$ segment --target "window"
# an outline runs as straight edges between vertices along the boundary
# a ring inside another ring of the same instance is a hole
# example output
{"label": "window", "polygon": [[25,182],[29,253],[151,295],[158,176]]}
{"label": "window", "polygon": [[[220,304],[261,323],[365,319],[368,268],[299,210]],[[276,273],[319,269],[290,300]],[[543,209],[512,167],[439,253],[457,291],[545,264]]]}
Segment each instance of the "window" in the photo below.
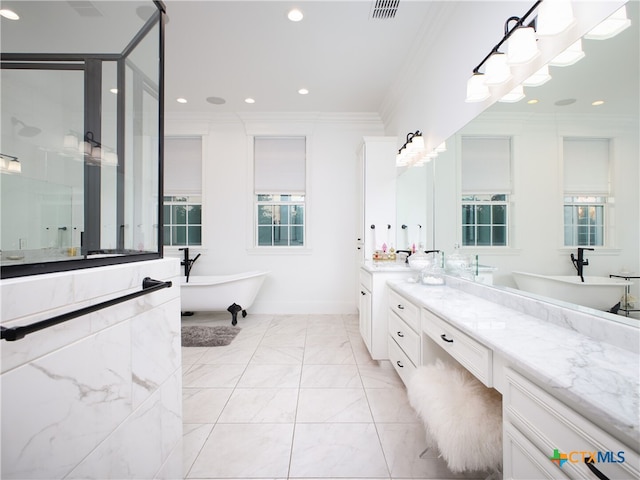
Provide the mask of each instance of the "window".
{"label": "window", "polygon": [[166,137],[165,142],[164,161],[164,219],[163,242],[165,246],[202,246],[202,186],[201,182],[202,162],[202,139],[198,137]]}
{"label": "window", "polygon": [[483,195],[463,195],[462,200],[462,246],[506,246],[508,237],[507,224],[507,195],[494,195],[487,194]]}
{"label": "window", "polygon": [[463,246],[508,246],[509,232],[509,195],[511,191],[511,141],[509,137],[462,137],[462,168],[461,185],[462,189],[461,204],[461,242]]}
{"label": "window", "polygon": [[563,142],[564,176],[564,245],[569,247],[584,246],[604,246],[606,238],[607,216],[607,206],[609,198],[609,140],[594,138],[565,138]]}
{"label": "window", "polygon": [[570,196],[564,198],[564,242],[565,246],[604,246],[605,217],[605,197],[590,197]]}
{"label": "window", "polygon": [[262,194],[257,196],[257,210],[258,246],[304,246],[304,195],[278,195]]}
{"label": "window", "polygon": [[164,245],[169,246],[197,246],[201,245],[202,230],[202,205],[200,196],[164,196],[164,230],[163,235]]}
{"label": "window", "polygon": [[306,217],[305,206],[306,174],[305,170],[306,156],[306,137],[255,137],[254,142],[254,181],[255,203],[255,246],[262,247],[282,246],[289,247],[303,247],[305,243],[305,229]]}

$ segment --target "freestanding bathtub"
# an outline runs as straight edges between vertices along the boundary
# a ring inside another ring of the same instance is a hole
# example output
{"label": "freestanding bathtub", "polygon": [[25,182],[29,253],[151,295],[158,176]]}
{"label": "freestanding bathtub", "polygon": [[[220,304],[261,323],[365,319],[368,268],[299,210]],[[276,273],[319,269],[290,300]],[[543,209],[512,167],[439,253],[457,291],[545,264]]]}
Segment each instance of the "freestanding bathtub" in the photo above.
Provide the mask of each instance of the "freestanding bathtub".
{"label": "freestanding bathtub", "polygon": [[190,276],[187,283],[184,276],[181,281],[181,309],[183,313],[198,311],[229,311],[232,315],[232,325],[237,324],[237,313],[242,311],[242,317],[246,316],[246,310],[251,307],[268,272],[264,271],[250,271],[242,273],[227,275],[205,276]]}
{"label": "freestanding bathtub", "polygon": [[556,276],[514,271],[512,274],[517,285],[520,290],[604,311],[610,311],[621,299],[626,287],[632,283],[621,279],[598,276],[584,276],[584,284],[578,276]]}

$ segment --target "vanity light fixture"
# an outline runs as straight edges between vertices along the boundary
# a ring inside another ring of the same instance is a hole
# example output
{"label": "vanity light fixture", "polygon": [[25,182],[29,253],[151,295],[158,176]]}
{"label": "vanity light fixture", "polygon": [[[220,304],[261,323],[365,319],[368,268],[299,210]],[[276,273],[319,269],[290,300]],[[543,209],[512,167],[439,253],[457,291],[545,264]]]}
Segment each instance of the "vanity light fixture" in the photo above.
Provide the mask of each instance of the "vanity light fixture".
{"label": "vanity light fixture", "polygon": [[466,102],[480,102],[485,100],[490,97],[490,92],[488,87],[484,81],[484,74],[474,73],[467,82],[467,91]]}
{"label": "vanity light fixture", "polygon": [[532,86],[530,87],[540,86],[544,84],[552,78],[550,74],[548,65],[545,65],[539,70],[524,81],[523,84],[525,86]]}
{"label": "vanity light fixture", "polygon": [[17,157],[5,154],[0,153],[0,170],[7,173],[21,173],[21,164]]}
{"label": "vanity light fixture", "polygon": [[498,100],[499,102],[508,103],[515,103],[519,101],[525,97],[524,90],[522,85],[517,85],[512,91],[508,93]]}
{"label": "vanity light fixture", "polygon": [[490,86],[496,86],[505,83],[512,78],[512,77],[506,54],[496,51],[490,55],[490,56],[485,63],[485,85]]}
{"label": "vanity light fixture", "polygon": [[87,131],[84,138],[84,142],[79,145],[79,149],[87,158],[88,162],[99,165],[102,164],[113,166],[118,166],[118,158],[116,153],[111,149],[102,145],[101,143],[94,139],[94,135],[92,131]]}
{"label": "vanity light fixture", "polygon": [[424,140],[422,134],[418,129],[417,131],[408,133],[406,137],[406,141],[402,147],[400,148],[396,157],[396,166],[400,167],[403,166],[409,166],[423,163],[424,149],[425,151]]}
{"label": "vanity light fixture", "polygon": [[586,34],[584,38],[588,39],[603,40],[611,38],[615,36],[630,26],[631,22],[627,17],[626,6],[623,5],[620,9],[615,12],[609,17],[603,21]]}
{"label": "vanity light fixture", "polygon": [[537,23],[537,34],[540,36],[551,36],[559,34],[565,31],[577,23],[573,15],[571,0],[545,0],[540,6],[538,10]]}
{"label": "vanity light fixture", "polygon": [[63,144],[64,150],[72,150],[74,151],[78,149],[79,143],[79,136],[76,132],[70,131],[64,136]]}
{"label": "vanity light fixture", "polygon": [[[510,64],[524,64],[534,59],[539,53],[536,42],[535,21],[524,24],[527,20],[544,0],[538,0],[533,5],[522,17],[510,16],[505,23],[504,35],[498,44],[494,46],[490,52],[473,71],[472,77],[467,81],[467,93],[466,102],[482,102],[490,97],[488,86],[498,86],[508,81],[511,77]],[[508,54],[500,52],[500,48],[507,42]],[[484,73],[479,72],[484,65]],[[512,22],[516,22],[511,27]]]}
{"label": "vanity light fixture", "polygon": [[[523,25],[515,28],[507,43],[507,58],[509,65],[516,65],[528,63],[541,54],[537,46],[537,39],[535,30],[533,26],[524,27]],[[513,17],[509,20],[515,19],[519,21],[518,17]]]}
{"label": "vanity light fixture", "polygon": [[18,14],[13,11],[9,9],[0,9],[0,16],[1,16],[10,20],[19,20],[20,18]]}
{"label": "vanity light fixture", "polygon": [[571,45],[563,52],[550,61],[548,65],[557,66],[569,66],[574,64],[584,57],[586,55],[582,49],[582,41],[583,40],[579,39]]}

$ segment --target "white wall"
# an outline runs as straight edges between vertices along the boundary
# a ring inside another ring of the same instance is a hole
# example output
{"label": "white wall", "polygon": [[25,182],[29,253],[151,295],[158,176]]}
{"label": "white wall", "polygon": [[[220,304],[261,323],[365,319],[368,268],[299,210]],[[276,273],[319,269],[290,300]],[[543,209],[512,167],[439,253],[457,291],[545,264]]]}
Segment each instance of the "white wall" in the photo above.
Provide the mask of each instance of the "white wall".
{"label": "white wall", "polygon": [[[191,257],[203,253],[191,270],[192,275],[224,274],[264,268],[271,272],[248,313],[354,313],[356,309],[355,283],[357,212],[357,154],[364,136],[383,135],[382,123],[377,115],[365,114],[304,115],[270,114],[223,118],[217,117],[205,118],[186,114],[180,118],[172,117],[166,118],[165,132],[167,136],[200,134],[203,139],[203,248],[191,248]],[[252,135],[295,135],[306,134],[308,143],[307,174],[307,247],[301,251],[294,249],[253,249],[253,191],[251,141]],[[181,255],[175,248],[165,248],[165,255]]]}

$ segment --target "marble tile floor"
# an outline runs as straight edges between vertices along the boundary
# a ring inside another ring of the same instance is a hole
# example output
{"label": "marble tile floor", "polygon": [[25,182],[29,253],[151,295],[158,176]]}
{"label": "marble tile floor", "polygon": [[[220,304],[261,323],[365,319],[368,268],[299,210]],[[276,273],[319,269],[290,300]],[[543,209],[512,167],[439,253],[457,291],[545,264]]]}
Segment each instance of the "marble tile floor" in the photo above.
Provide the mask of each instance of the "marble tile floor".
{"label": "marble tile floor", "polygon": [[[371,359],[360,336],[357,315],[249,315],[238,322],[242,330],[231,344],[225,347],[183,347],[183,451],[184,479],[306,479],[317,478],[400,479],[404,478],[431,479],[485,478],[487,474],[455,475],[448,470],[444,461],[431,451],[419,458],[426,446],[424,428],[408,402],[404,386],[389,361],[378,362]],[[191,317],[183,317],[182,325],[230,325],[229,313],[197,313]]]}

